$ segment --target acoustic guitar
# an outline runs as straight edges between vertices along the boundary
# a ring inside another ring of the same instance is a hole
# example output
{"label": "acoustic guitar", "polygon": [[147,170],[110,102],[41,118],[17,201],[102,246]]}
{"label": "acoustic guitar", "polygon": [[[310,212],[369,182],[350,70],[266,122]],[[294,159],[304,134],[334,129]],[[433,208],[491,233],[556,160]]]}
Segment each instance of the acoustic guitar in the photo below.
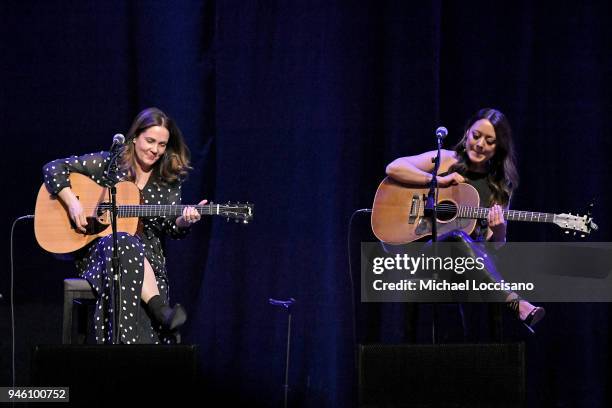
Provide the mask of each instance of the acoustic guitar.
{"label": "acoustic guitar", "polygon": [[[404,244],[431,236],[431,220],[424,213],[429,188],[404,184],[387,177],[380,184],[375,195],[371,219],[372,231],[380,241],[391,244]],[[487,219],[489,208],[479,207],[480,200],[477,190],[471,185],[463,183],[456,185],[439,189],[437,205],[438,235],[455,230],[462,230],[468,234],[473,233],[478,219]],[[504,209],[503,214],[505,219],[509,221],[517,221],[547,223],[553,223],[566,230],[567,234],[571,231],[579,232],[584,235],[596,230],[597,226],[590,217],[567,214],[556,214],[526,211],[508,210]]]}
{"label": "acoustic guitar", "polygon": [[[85,233],[78,230],[70,218],[65,204],[55,196],[51,195],[43,184],[40,189],[36,201],[34,225],[36,238],[40,246],[47,251],[57,254],[64,254],[76,251],[99,237],[106,236],[112,232],[110,224],[110,206],[108,189],[99,185],[86,176],[73,172],[70,176],[71,188],[81,203],[88,222]],[[137,232],[139,217],[163,217],[180,216],[187,205],[140,205],[140,190],[133,182],[124,181],[116,184],[118,216],[117,221],[117,228],[119,232],[125,232],[133,235]],[[204,205],[191,205],[202,215],[219,216],[247,224],[254,217],[254,208],[253,204],[230,203],[224,204],[209,203]]]}

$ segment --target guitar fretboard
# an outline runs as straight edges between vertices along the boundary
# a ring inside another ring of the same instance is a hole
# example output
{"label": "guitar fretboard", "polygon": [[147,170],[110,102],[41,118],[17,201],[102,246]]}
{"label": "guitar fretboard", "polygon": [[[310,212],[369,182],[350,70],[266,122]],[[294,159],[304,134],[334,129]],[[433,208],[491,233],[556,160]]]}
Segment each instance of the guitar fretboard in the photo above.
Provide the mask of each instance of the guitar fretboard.
{"label": "guitar fretboard", "polygon": [[[248,214],[249,208],[242,206],[235,206],[224,204],[187,205],[118,205],[118,217],[150,217],[181,216],[185,207],[194,207],[201,215],[221,215],[229,213],[244,213]],[[106,204],[100,207],[106,210],[110,207]]]}
{"label": "guitar fretboard", "polygon": [[[511,221],[516,221],[539,222],[550,223],[554,221],[555,214],[538,212],[511,210],[502,210],[504,218]],[[457,215],[462,218],[479,219],[487,219],[490,209],[490,208],[463,206],[457,207]]]}

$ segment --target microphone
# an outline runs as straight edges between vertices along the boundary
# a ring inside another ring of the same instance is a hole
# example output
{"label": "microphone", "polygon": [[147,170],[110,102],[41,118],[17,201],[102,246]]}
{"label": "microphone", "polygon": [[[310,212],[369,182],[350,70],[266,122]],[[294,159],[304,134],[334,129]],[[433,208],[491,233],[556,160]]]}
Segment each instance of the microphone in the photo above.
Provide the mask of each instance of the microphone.
{"label": "microphone", "polygon": [[274,306],[281,306],[287,309],[288,309],[297,301],[293,298],[290,298],[286,300],[281,300],[270,298],[269,299],[269,304],[270,304]]}
{"label": "microphone", "polygon": [[119,134],[115,134],[113,138],[113,142],[110,151],[112,152],[120,148],[125,142],[125,137],[123,134],[117,133]]}
{"label": "microphone", "polygon": [[443,139],[448,135],[448,129],[443,126],[441,126],[437,128],[435,133],[438,138]]}
{"label": "microphone", "polygon": [[125,142],[125,136],[122,134],[118,133],[114,135],[113,140],[113,144],[124,144]]}

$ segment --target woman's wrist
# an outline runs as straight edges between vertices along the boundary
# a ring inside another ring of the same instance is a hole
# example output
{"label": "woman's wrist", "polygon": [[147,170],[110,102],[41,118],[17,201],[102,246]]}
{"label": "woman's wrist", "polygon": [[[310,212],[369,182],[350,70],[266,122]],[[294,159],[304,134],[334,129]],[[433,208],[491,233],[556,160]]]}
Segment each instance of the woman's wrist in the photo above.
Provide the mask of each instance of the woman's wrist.
{"label": "woman's wrist", "polygon": [[[425,172],[424,173],[425,183],[423,184],[427,186],[430,185],[433,179],[433,175],[431,173]],[[439,184],[440,181],[440,177],[436,175],[436,179]]]}

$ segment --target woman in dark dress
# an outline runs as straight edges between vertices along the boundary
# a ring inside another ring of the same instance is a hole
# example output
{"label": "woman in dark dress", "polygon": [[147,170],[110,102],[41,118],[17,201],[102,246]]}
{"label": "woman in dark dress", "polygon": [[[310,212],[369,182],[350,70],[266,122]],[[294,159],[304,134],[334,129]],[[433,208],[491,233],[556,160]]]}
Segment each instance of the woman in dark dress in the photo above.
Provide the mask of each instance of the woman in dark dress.
{"label": "woman in dark dress", "polygon": [[[481,207],[490,207],[486,227],[476,229],[471,237],[459,230],[442,236],[440,240],[460,241],[471,247],[474,240],[485,240],[502,243],[506,241],[506,224],[502,210],[508,208],[512,193],[519,183],[515,160],[511,129],[507,118],[498,110],[487,108],[480,110],[467,122],[463,137],[454,150],[442,150],[439,173],[437,180],[439,187],[446,187],[460,183],[468,183],[475,187],[479,194]],[[430,183],[433,166],[432,158],[437,155],[437,151],[430,151],[418,155],[398,158],[387,166],[387,175],[400,182],[426,186]],[[512,292],[499,293],[500,300],[505,301],[512,310],[516,312],[517,317],[531,329],[545,314],[544,309],[533,305]],[[493,267],[489,267],[484,280],[499,281],[501,278]]]}
{"label": "woman in dark dress", "polygon": [[[157,108],[148,108],[139,113],[132,124],[116,165],[105,174],[110,152],[94,153],[52,161],[43,167],[44,179],[47,189],[64,203],[73,222],[79,230],[85,232],[87,221],[81,204],[70,188],[69,174],[74,172],[88,176],[97,183],[103,185],[107,181],[115,182],[125,180],[135,183],[141,191],[141,204],[181,204],[181,184],[190,168],[190,155],[181,132],[172,119]],[[162,242],[165,235],[178,239],[185,237],[194,223],[200,221],[200,215],[194,207],[185,207],[181,216],[171,217],[141,218],[136,236],[120,232],[118,238],[121,273],[121,308],[119,312],[119,341],[124,344],[147,343],[172,343],[175,339],[176,329],[186,321],[186,313],[180,305],[169,307],[168,286]],[[113,342],[113,304],[111,296],[112,273],[112,234],[94,241],[75,254],[77,270],[91,285],[97,297],[95,316],[96,341],[101,344]]]}

